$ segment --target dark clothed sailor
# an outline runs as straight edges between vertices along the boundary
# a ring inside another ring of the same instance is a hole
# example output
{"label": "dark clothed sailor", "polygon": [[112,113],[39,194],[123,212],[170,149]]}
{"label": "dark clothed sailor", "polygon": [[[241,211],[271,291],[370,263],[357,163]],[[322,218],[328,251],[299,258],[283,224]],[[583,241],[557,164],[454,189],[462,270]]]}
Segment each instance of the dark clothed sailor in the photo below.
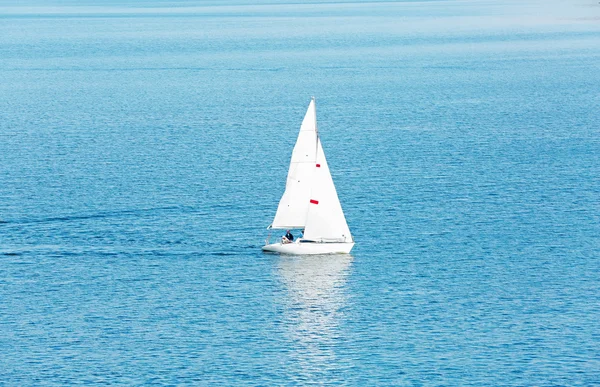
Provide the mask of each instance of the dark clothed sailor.
{"label": "dark clothed sailor", "polygon": [[294,238],[293,234],[291,234],[290,230],[287,230],[287,232],[285,236],[290,242],[294,240]]}

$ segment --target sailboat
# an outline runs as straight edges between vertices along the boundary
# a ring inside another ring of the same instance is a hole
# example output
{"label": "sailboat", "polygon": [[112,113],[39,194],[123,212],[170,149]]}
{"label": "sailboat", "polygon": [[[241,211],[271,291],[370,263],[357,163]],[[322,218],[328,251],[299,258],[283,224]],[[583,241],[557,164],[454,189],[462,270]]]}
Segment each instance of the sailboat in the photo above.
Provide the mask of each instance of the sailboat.
{"label": "sailboat", "polygon": [[278,242],[270,244],[267,237],[266,245],[262,247],[263,251],[287,254],[324,254],[349,253],[354,246],[354,242],[348,226],[331,176],[322,146],[317,126],[315,100],[313,96],[303,120],[297,140],[293,150],[284,193],[279,203],[275,217],[268,229],[303,229],[303,236],[291,242],[284,237]]}

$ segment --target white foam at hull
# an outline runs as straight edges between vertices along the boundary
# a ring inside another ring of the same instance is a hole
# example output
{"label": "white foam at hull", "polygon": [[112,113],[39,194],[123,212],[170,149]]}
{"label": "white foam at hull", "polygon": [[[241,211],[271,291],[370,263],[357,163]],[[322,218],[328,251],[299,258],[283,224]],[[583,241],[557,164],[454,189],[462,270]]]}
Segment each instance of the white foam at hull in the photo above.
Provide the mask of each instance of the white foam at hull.
{"label": "white foam at hull", "polygon": [[350,252],[355,243],[297,243],[286,243],[288,244],[277,243],[266,245],[262,247],[263,251],[280,253],[283,254],[304,255],[319,254],[346,254]]}

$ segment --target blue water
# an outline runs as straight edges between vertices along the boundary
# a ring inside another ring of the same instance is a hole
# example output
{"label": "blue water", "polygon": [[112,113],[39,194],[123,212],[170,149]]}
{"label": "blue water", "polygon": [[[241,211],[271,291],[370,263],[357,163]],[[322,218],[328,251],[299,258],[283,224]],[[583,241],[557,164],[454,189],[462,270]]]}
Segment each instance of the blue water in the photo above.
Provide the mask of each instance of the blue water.
{"label": "blue water", "polygon": [[[0,11],[0,386],[127,384],[140,385],[600,386],[600,4],[588,0],[336,2],[218,1],[1,1]],[[320,132],[329,163],[356,246],[350,256],[296,257],[263,254],[260,250],[284,186],[291,149],[311,95],[316,97]]]}

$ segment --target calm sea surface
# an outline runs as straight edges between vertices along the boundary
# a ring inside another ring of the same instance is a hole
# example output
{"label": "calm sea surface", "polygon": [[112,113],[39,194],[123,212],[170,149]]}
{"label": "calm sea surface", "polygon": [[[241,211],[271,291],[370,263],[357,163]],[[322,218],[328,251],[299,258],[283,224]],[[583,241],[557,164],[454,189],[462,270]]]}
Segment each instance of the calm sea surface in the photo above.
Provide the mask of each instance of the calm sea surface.
{"label": "calm sea surface", "polygon": [[[600,3],[589,0],[333,2],[223,1],[0,1],[0,386],[99,384],[168,385],[535,386],[600,386]],[[351,255],[304,257],[268,255],[260,251],[283,189],[292,148],[310,97],[315,95],[322,140],[346,216],[357,243]]]}

